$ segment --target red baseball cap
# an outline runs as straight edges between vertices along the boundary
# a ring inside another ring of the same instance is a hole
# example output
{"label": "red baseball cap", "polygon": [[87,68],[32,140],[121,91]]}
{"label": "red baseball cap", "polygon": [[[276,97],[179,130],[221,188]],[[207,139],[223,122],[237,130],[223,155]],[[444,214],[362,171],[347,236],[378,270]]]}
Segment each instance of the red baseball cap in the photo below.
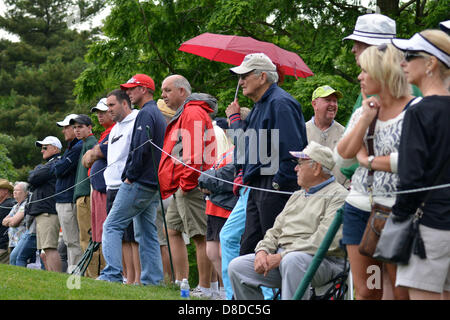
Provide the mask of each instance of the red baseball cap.
{"label": "red baseball cap", "polygon": [[152,78],[147,75],[143,74],[137,74],[130,78],[125,84],[121,84],[120,87],[122,90],[126,90],[130,88],[133,88],[138,86],[142,86],[150,89],[154,91],[155,90],[155,86],[154,81]]}

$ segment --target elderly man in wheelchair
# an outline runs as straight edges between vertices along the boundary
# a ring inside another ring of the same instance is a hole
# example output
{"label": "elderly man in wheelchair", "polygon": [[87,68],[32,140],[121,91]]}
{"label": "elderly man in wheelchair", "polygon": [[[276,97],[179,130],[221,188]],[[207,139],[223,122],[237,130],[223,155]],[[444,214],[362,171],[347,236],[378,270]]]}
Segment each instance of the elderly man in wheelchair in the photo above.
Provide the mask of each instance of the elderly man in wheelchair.
{"label": "elderly man in wheelchair", "polygon": [[[281,288],[281,298],[285,300],[292,299],[312,260],[335,216],[336,212],[343,204],[348,191],[337,182],[331,172],[335,164],[333,158],[331,150],[312,141],[302,152],[291,152],[297,163],[295,170],[297,174],[297,181],[301,189],[292,195],[281,212],[276,219],[273,227],[266,232],[264,239],[259,242],[255,249],[255,254],[249,254],[233,259],[229,266],[229,275],[232,285],[235,300],[252,300],[265,299],[259,287]],[[339,246],[339,240],[342,236],[342,231],[340,227],[311,282],[312,287],[321,287],[341,273],[345,264],[344,253]],[[301,299],[311,299],[311,292],[307,291]]]}

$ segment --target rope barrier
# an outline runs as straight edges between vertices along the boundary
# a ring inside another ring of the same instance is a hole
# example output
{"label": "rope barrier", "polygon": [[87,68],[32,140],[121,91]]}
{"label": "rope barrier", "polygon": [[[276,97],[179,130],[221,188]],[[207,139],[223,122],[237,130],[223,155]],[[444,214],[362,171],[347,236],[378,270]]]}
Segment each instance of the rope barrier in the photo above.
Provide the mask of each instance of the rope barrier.
{"label": "rope barrier", "polygon": [[[248,188],[254,190],[273,193],[291,195],[295,193],[293,192],[284,191],[269,189],[265,189],[246,185],[242,184],[236,183],[213,176],[208,174],[207,171],[201,171],[187,164],[168,153],[161,148],[157,145],[150,139],[149,139],[130,152],[133,152],[144,146],[145,144],[149,143],[162,152],[182,165],[192,170],[216,180],[241,187]],[[396,191],[388,193],[374,193],[373,196],[378,197],[416,193],[432,190],[440,189],[444,189],[450,187],[450,183],[439,185],[428,187],[424,187],[413,189],[400,191]],[[73,188],[94,176],[102,172],[120,160],[117,160],[99,171],[68,188],[64,190],[52,195],[45,198],[40,199],[29,202],[29,204],[36,203],[42,201],[48,200]],[[345,198],[346,195],[337,196],[333,194],[312,194],[308,196],[311,196],[328,198],[337,197],[341,197]],[[365,194],[355,195],[358,196],[369,196],[369,193]],[[7,209],[12,209],[12,207],[6,207],[0,206],[0,208]]]}

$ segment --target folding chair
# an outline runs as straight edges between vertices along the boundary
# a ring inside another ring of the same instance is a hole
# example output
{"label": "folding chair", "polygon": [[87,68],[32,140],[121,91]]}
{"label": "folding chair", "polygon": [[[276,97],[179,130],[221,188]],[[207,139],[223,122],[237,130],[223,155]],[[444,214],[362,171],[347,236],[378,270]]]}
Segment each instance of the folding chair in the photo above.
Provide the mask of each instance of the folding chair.
{"label": "folding chair", "polygon": [[[342,223],[343,217],[343,207],[338,209],[338,210],[325,236],[304,276],[293,297],[293,300],[298,300],[302,298],[306,290],[310,288],[310,284],[318,268],[325,257],[326,253]],[[347,271],[347,260],[346,258],[345,263],[344,271],[329,282],[334,284],[327,291],[325,295],[320,295],[320,297],[338,299],[343,299],[348,289],[347,283],[349,272],[349,267]]]}

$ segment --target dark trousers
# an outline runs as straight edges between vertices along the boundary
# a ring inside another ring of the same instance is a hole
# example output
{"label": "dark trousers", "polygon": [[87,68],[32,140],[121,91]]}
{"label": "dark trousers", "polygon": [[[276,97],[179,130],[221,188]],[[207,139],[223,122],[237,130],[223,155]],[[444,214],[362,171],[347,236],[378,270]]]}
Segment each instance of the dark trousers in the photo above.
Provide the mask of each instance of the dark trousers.
{"label": "dark trousers", "polygon": [[[254,250],[258,242],[263,239],[265,234],[268,229],[272,228],[276,218],[283,209],[290,196],[289,194],[281,194],[251,189],[249,195],[247,205],[245,229],[241,241],[240,255],[254,253]],[[259,176],[251,181],[250,186],[265,189],[273,190],[272,184],[273,176]],[[296,183],[291,186],[282,190],[293,192],[299,189],[298,185]]]}

